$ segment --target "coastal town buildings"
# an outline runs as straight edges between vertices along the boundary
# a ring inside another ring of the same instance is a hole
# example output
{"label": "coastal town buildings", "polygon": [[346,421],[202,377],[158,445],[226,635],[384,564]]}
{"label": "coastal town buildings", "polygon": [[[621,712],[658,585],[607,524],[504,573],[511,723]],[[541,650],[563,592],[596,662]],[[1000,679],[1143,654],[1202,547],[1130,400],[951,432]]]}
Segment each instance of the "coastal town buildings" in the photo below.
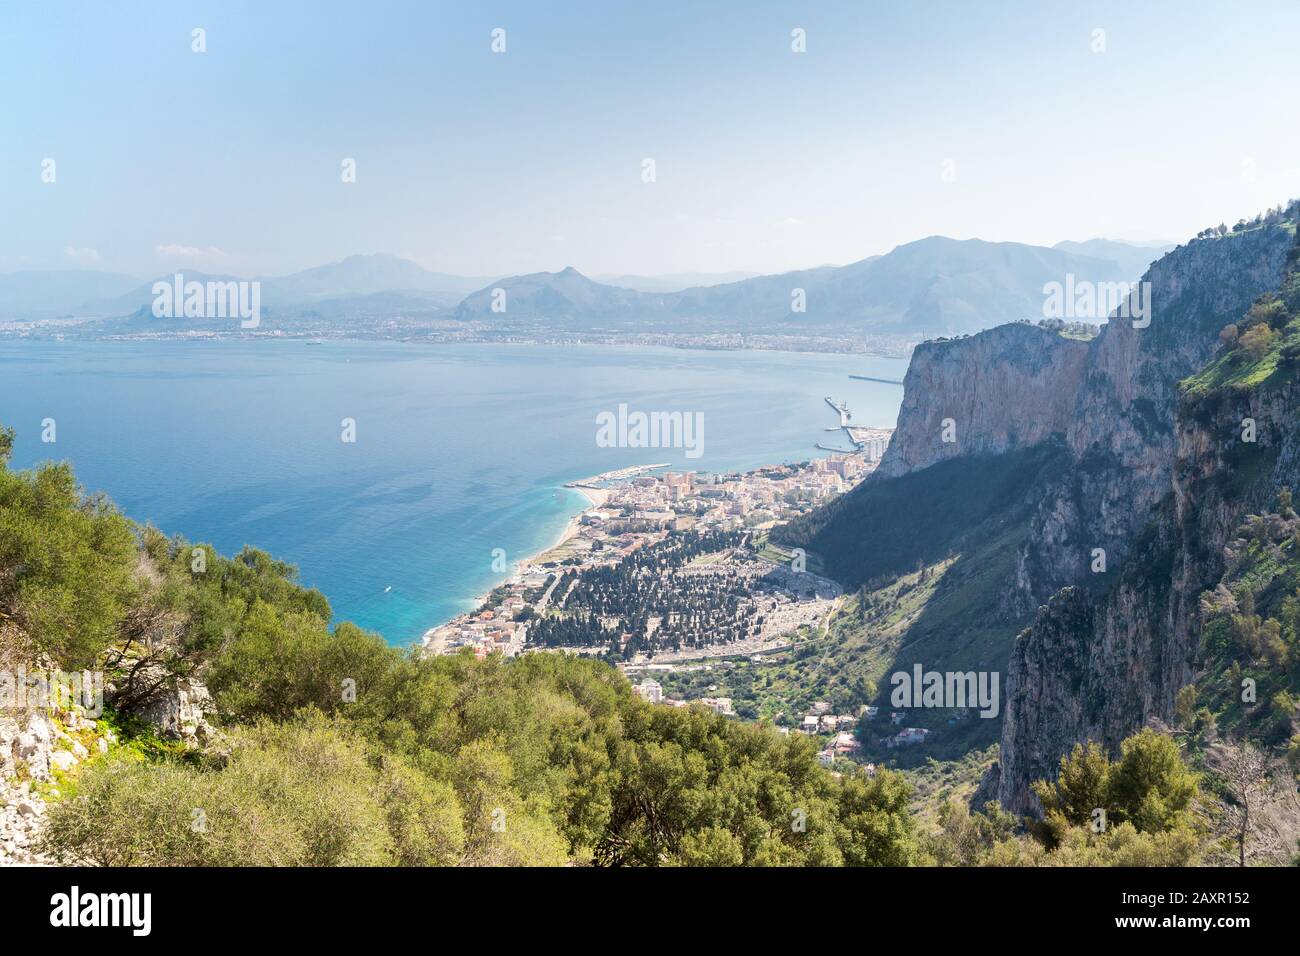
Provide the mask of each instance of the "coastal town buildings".
{"label": "coastal town buildings", "polygon": [[643,699],[653,703],[660,703],[663,699],[661,684],[649,678],[645,678],[638,684],[633,687],[635,693]]}
{"label": "coastal town buildings", "polygon": [[[859,450],[794,464],[769,465],[739,474],[667,470],[663,464],[624,468],[570,484],[589,498],[591,505],[571,521],[559,541],[545,553],[516,564],[513,576],[482,599],[478,609],[430,630],[422,640],[425,653],[517,654],[541,650],[626,657],[627,662],[678,661],[717,652],[719,644],[748,655],[778,647],[801,628],[823,626],[840,594],[836,584],[791,564],[765,544],[766,530],[851,489],[874,469],[876,460]],[[616,608],[607,607],[596,573],[626,575],[620,568],[643,552],[657,556],[640,567],[654,570],[652,586],[639,571],[633,585],[644,589],[641,617],[624,620]],[[716,552],[671,560],[656,557],[673,553],[693,535],[724,542]],[[582,631],[599,639],[557,644],[556,633],[567,633],[565,621],[584,622]],[[826,703],[818,712],[817,732],[836,732],[841,725]],[[734,713],[729,699],[712,697],[701,702],[719,713]]]}

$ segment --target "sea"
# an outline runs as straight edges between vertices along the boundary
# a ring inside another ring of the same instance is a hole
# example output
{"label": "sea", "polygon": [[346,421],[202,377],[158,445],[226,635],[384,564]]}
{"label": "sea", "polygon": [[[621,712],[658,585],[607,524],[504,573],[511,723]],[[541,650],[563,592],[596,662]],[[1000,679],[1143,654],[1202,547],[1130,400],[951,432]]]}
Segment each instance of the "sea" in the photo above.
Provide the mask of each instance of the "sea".
{"label": "sea", "polygon": [[[418,344],[395,342],[265,340],[90,341],[0,340],[0,422],[17,430],[12,466],[25,468],[46,460],[70,461],[86,491],[104,491],[132,518],[232,554],[249,543],[297,566],[301,582],[324,592],[339,620],[351,620],[399,646],[416,642],[426,630],[462,612],[510,574],[492,569],[546,549],[587,501],[566,482],[621,468],[663,462],[677,468],[720,473],[825,456],[816,443],[847,446],[825,397],[848,403],[854,425],[893,426],[902,399],[901,386],[850,379],[853,374],[901,381],[907,360],[841,354],[536,344]],[[681,412],[702,423],[702,441],[690,448],[607,447],[598,438],[598,418],[618,415],[621,404],[628,412]]]}

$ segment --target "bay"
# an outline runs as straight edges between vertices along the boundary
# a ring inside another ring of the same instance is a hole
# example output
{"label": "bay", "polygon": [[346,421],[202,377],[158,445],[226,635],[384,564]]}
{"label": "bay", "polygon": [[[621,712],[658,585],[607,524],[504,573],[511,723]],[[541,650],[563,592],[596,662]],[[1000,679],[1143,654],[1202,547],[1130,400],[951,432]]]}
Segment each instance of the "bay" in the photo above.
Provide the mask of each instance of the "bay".
{"label": "bay", "polygon": [[[893,426],[903,391],[895,385],[850,380],[850,373],[901,380],[907,361],[863,356],[763,351],[713,351],[642,347],[398,343],[256,339],[87,342],[20,340],[0,341],[0,421],[17,429],[13,464],[21,468],[49,459],[70,461],[87,490],[104,490],[131,517],[232,554],[248,543],[299,566],[301,582],[324,591],[336,613],[403,645],[463,610],[507,575],[492,570],[493,549],[503,549],[509,564],[548,547],[586,500],[562,483],[617,468],[667,461],[680,470],[731,471],[825,455],[814,444],[844,445],[824,396],[847,401],[855,424]],[[688,459],[686,449],[598,447],[596,417],[624,403],[630,411],[702,413],[704,425],[702,455]],[[40,441],[45,419],[55,421],[56,442]],[[355,420],[356,442],[343,442],[343,419]]]}

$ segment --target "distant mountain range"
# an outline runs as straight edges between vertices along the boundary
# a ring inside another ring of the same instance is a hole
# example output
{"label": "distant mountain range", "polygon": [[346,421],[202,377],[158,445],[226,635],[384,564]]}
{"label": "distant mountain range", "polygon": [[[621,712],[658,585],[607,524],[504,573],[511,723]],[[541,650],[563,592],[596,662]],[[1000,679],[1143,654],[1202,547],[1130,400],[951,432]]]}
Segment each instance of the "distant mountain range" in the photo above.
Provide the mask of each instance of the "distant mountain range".
{"label": "distant mountain range", "polygon": [[[455,306],[468,293],[494,280],[490,277],[464,277],[428,271],[411,261],[392,255],[355,255],[336,262],[280,277],[259,277],[263,306],[274,313],[309,313],[341,319],[354,312],[364,316],[387,310],[435,313]],[[175,272],[137,285],[119,296],[83,301],[82,310],[87,316],[122,316],[152,304],[154,281],[170,281]],[[177,268],[189,281],[230,281],[238,278]],[[4,306],[3,292],[0,288],[0,311]]]}
{"label": "distant mountain range", "polygon": [[[376,320],[396,319],[405,328],[422,322],[517,333],[546,330],[568,332],[738,333],[924,336],[962,334],[1041,314],[1044,284],[1073,274],[1078,281],[1133,281],[1167,249],[1103,239],[1060,243],[1053,248],[932,236],[844,266],[826,266],[776,275],[684,273],[655,276],[609,276],[599,282],[570,267],[561,271],[504,277],[466,277],[432,272],[411,261],[388,255],[361,255],[280,277],[260,277],[262,302],[269,326],[302,327],[313,322],[332,329],[374,332]],[[35,320],[62,317],[98,320],[92,328],[122,332],[146,324],[154,280],[171,281],[173,273],[146,281],[121,274],[68,270],[0,274],[0,320]],[[237,277],[177,269],[193,281],[231,281]]]}
{"label": "distant mountain range", "polygon": [[1065,241],[1055,244],[1052,248],[1079,255],[1112,260],[1118,263],[1122,270],[1136,276],[1141,276],[1151,262],[1175,248],[1175,244],[1161,241],[1147,242],[1124,242],[1110,239],[1096,238],[1080,242]]}
{"label": "distant mountain range", "polygon": [[139,278],[121,274],[88,270],[47,270],[43,271],[24,271],[0,274],[0,318],[15,319],[21,318],[42,319],[75,314],[88,314],[85,310],[87,303],[107,300],[127,293],[141,282]]}
{"label": "distant mountain range", "polygon": [[593,281],[571,267],[556,273],[537,273],[503,279],[466,297],[455,311],[456,320],[609,332],[635,327],[685,331],[814,332],[922,335],[971,333],[1016,319],[1041,317],[1044,284],[1064,281],[1066,275],[1094,282],[1135,281],[1165,251],[1100,240],[1063,246],[1088,246],[1088,253],[1069,248],[1045,248],[1016,243],[957,240],[936,236],[899,246],[889,253],[839,267],[830,266],[663,293],[649,293]]}
{"label": "distant mountain range", "polygon": [[637,291],[655,293],[674,292],[693,287],[710,286],[739,281],[757,277],[761,273],[737,271],[720,273],[685,272],[650,276],[636,275],[600,275],[592,277],[598,282],[608,285],[631,289]]}

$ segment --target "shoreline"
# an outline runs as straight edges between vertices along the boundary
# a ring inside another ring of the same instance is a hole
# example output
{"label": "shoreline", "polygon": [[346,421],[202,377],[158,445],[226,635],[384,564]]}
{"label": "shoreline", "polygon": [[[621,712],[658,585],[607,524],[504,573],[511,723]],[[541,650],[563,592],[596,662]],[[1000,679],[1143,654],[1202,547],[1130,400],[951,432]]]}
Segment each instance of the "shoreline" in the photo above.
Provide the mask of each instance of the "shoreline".
{"label": "shoreline", "polygon": [[574,480],[558,486],[577,493],[587,501],[576,514],[570,516],[554,541],[541,549],[517,560],[508,576],[487,592],[476,596],[472,600],[473,607],[425,629],[417,642],[424,648],[432,634],[463,615],[470,614],[474,608],[481,607],[495,588],[520,580],[524,577],[530,568],[539,563],[543,557],[559,549],[579,534],[582,518],[590,512],[599,510],[613,494],[613,489],[594,487],[593,482],[605,480],[613,480],[669,466],[665,464],[652,464],[630,468]]}
{"label": "shoreline", "polygon": [[[472,648],[476,657],[499,652],[510,658],[525,652],[534,621],[566,605],[572,586],[557,591],[568,573],[617,563],[640,548],[659,544],[675,532],[689,532],[692,527],[732,533],[744,528],[767,529],[783,516],[806,513],[823,500],[845,493],[870,475],[878,458],[850,455],[830,461],[803,460],[781,465],[764,465],[721,477],[711,472],[695,485],[688,474],[647,475],[669,465],[648,465],[624,468],[563,484],[581,495],[582,506],[547,548],[516,562],[512,575],[467,610],[426,632],[421,642],[425,655],[440,655]],[[749,646],[755,628],[727,628],[724,638],[746,653],[771,650],[773,639],[805,626],[826,627],[822,598],[840,596],[840,587],[829,579],[818,579],[822,584],[792,586],[779,572],[780,557],[772,558],[765,547],[740,554],[738,549],[720,551],[715,559],[738,562],[722,569],[725,576],[749,583],[776,573],[779,594],[760,587],[744,591],[746,608],[759,617],[758,644]],[[538,623],[544,645],[554,644],[552,631]],[[566,649],[582,653],[593,651],[578,644]],[[790,511],[778,511],[778,502],[791,503]],[[601,514],[612,499],[617,507]],[[628,520],[605,521],[610,515]],[[717,578],[709,568],[704,577]]]}
{"label": "shoreline", "polygon": [[331,334],[328,328],[314,332],[287,330],[246,333],[212,330],[76,334],[76,324],[64,329],[44,325],[39,329],[19,327],[33,322],[46,323],[58,320],[31,320],[27,323],[0,320],[0,342],[30,343],[97,342],[132,343],[236,341],[272,341],[301,344],[310,340],[317,345],[331,343],[425,345],[439,347],[459,345],[511,346],[567,348],[588,346],[615,349],[659,348],[703,352],[774,352],[816,356],[860,357],[907,361],[917,345],[936,337],[941,333],[928,333],[914,340],[909,336],[901,344],[854,342],[859,348],[843,348],[841,339],[836,338],[824,343],[827,347],[819,348],[817,339],[771,342],[706,343],[668,332],[666,340],[643,341],[632,338],[587,338],[577,335],[572,338],[527,337],[502,339],[490,336],[442,337],[415,335],[368,335],[355,332]]}

